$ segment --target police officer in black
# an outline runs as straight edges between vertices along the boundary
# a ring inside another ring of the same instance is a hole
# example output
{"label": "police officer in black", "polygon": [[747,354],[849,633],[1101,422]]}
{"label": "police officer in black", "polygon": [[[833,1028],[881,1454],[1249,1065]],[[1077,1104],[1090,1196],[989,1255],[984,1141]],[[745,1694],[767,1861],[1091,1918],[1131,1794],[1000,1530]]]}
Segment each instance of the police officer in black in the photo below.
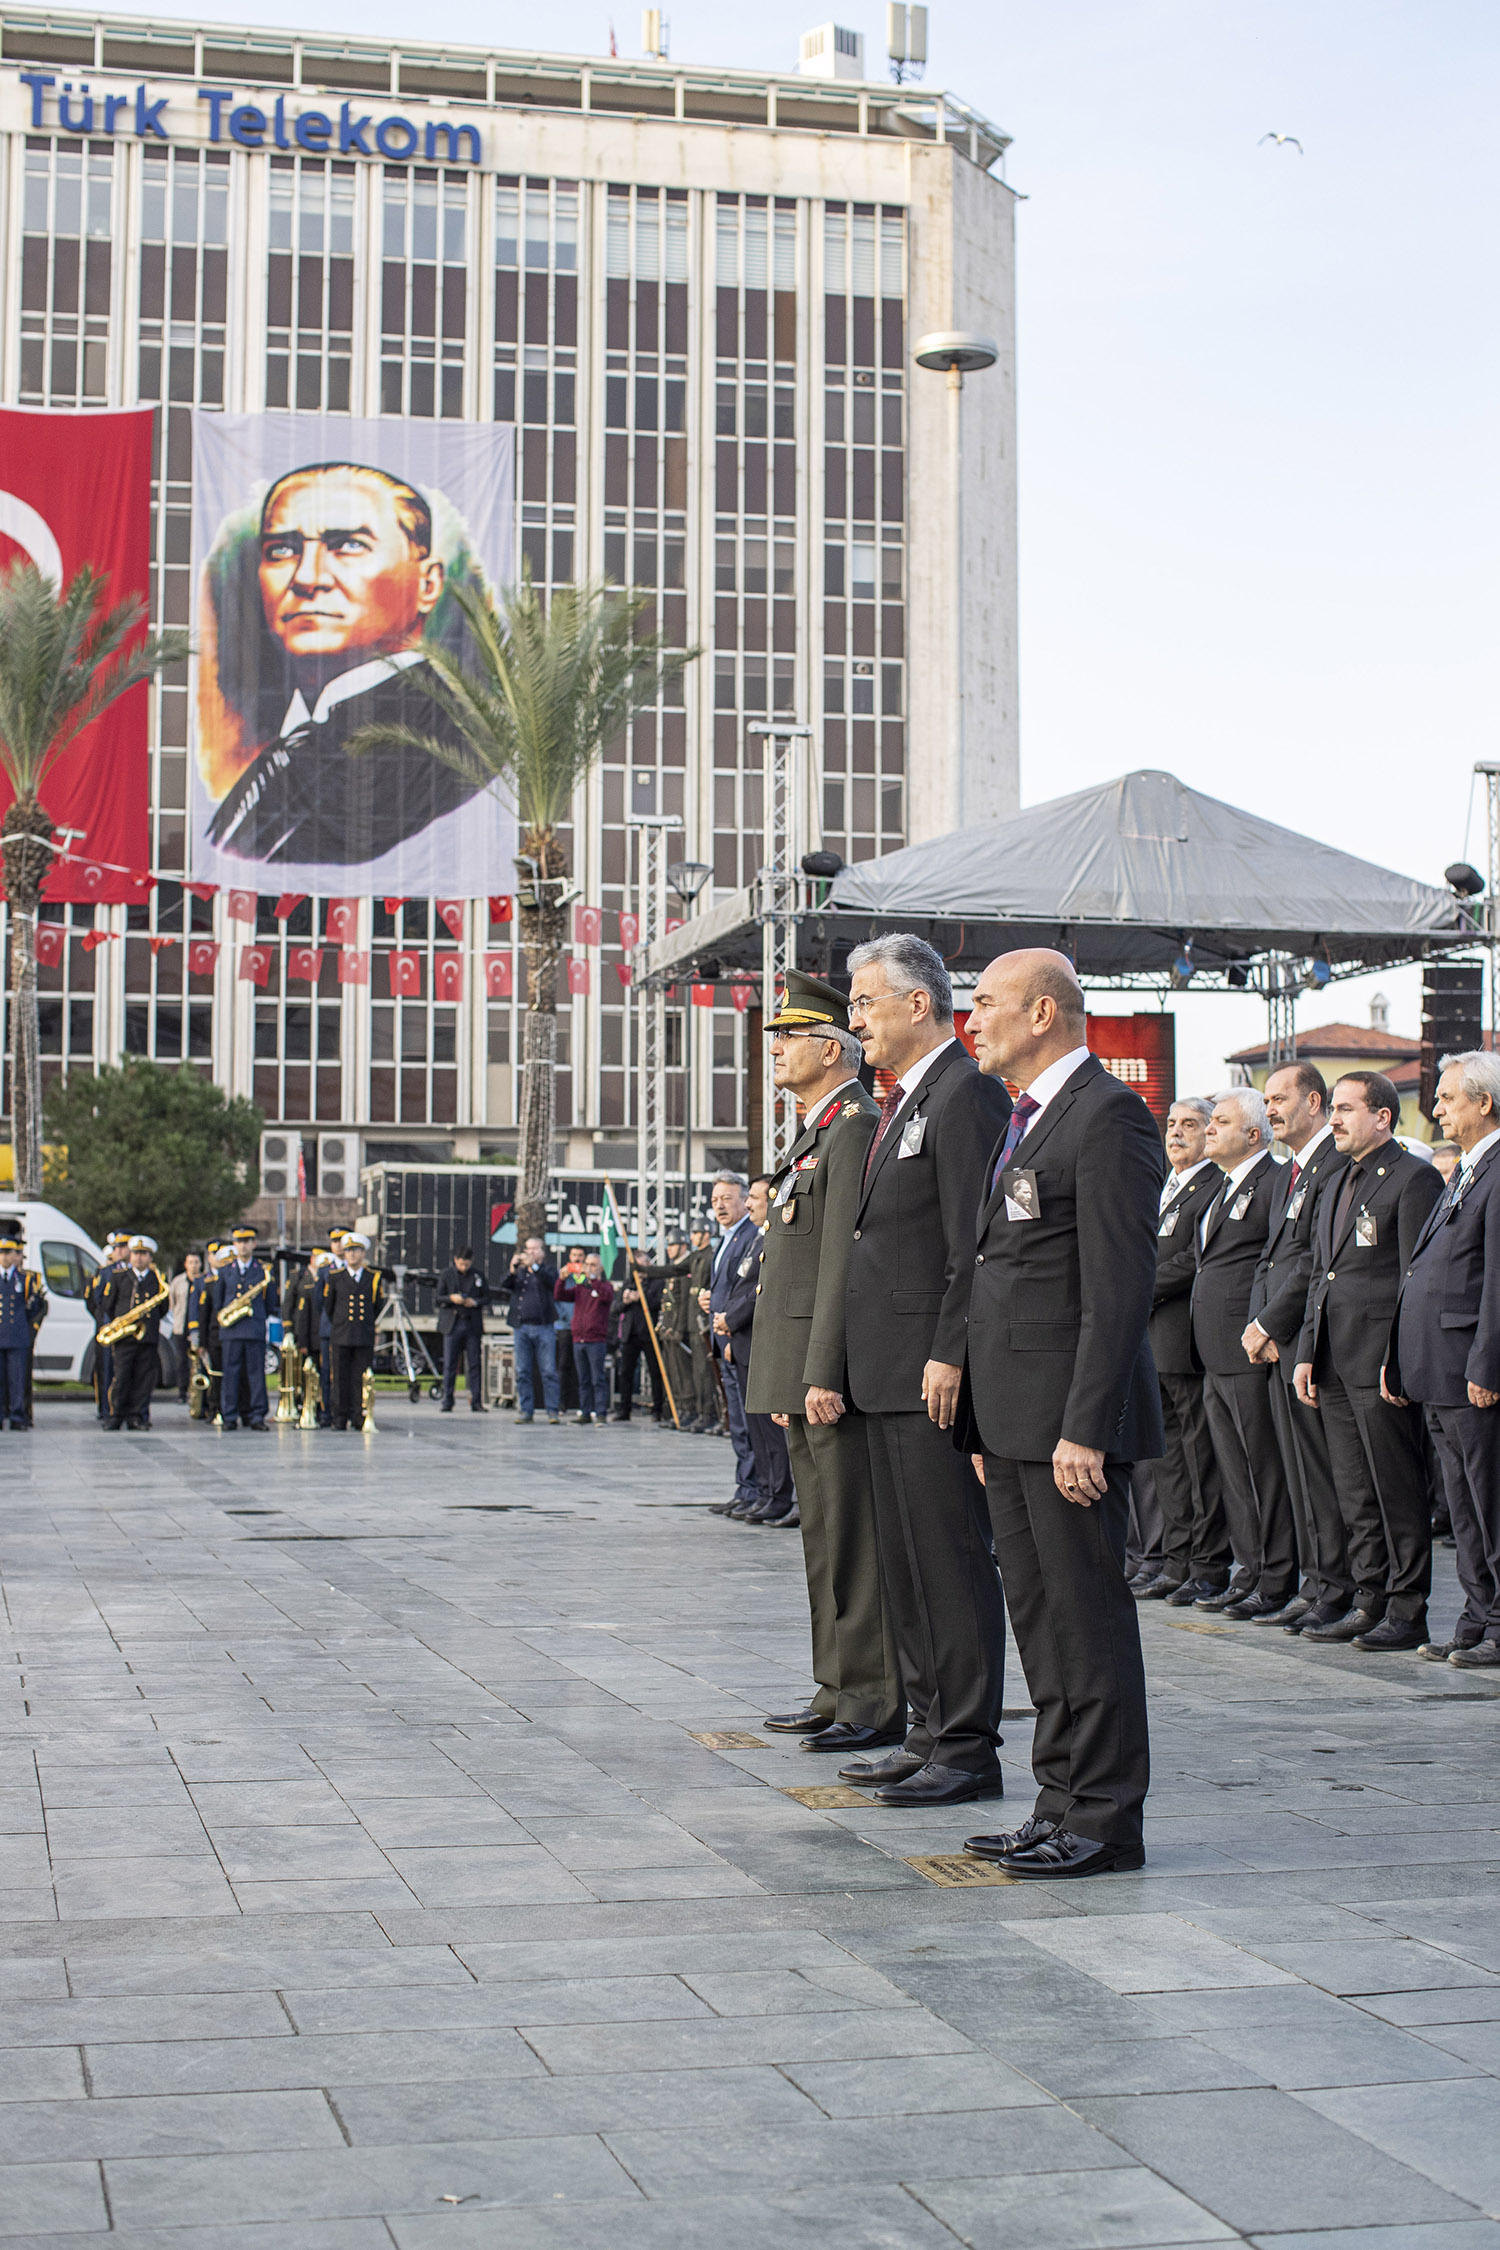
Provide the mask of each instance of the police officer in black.
{"label": "police officer in black", "polygon": [[443,1338],[443,1385],[441,1412],[453,1412],[458,1365],[464,1362],[470,1410],[483,1413],[482,1382],[483,1316],[492,1296],[486,1275],[475,1269],[472,1247],[467,1244],[455,1251],[451,1265],[440,1276],[437,1288],[438,1330]]}
{"label": "police officer in black", "polygon": [[142,1431],[149,1427],[149,1406],[159,1373],[158,1341],[168,1284],[164,1275],[151,1263],[158,1245],[147,1235],[129,1237],[127,1263],[112,1268],[97,1298],[103,1328],[159,1296],[162,1301],[143,1313],[135,1329],[112,1345],[112,1373],[106,1429]]}
{"label": "police officer in black", "polygon": [[364,1264],[368,1243],[363,1235],[352,1231],[343,1235],[342,1260],[326,1269],[323,1296],[329,1319],[332,1386],[331,1425],[336,1431],[363,1424],[362,1400],[363,1382],[373,1363],[377,1319],[383,1295],[382,1275]]}

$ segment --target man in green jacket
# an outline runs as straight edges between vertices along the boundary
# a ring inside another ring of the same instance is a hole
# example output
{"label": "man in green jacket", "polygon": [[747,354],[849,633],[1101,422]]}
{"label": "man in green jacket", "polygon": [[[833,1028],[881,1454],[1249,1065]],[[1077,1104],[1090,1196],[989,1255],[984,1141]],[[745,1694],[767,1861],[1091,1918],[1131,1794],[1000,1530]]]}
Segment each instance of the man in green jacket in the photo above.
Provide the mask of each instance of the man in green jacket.
{"label": "man in green jacket", "polygon": [[876,1126],[877,1106],[857,1081],[862,1049],[848,1028],[847,1001],[831,984],[792,970],[782,1006],[768,1024],[776,1087],[792,1091],[803,1113],[803,1129],[774,1180],[758,1290],[746,1399],[749,1413],[769,1413],[785,1425],[800,1510],[812,1624],[812,1670],[819,1687],[808,1710],[767,1718],[770,1730],[803,1736],[803,1749],[852,1754],[903,1739],[904,1700],[882,1587],[867,1445],[846,1397],[844,1315],[848,1263],[865,1159]]}

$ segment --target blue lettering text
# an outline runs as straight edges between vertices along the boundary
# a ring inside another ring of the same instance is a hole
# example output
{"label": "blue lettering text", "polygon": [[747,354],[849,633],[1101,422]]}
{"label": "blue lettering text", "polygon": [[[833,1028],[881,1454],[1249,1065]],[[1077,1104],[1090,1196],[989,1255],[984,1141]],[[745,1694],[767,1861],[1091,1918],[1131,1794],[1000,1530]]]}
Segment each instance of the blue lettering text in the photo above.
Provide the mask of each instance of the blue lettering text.
{"label": "blue lettering text", "polygon": [[285,150],[292,145],[286,134],[285,115],[285,95],[278,95],[275,106],[274,117],[274,143],[277,148]]}
{"label": "blue lettering text", "polygon": [[351,118],[351,104],[346,100],[341,107],[339,130],[339,146],[341,155],[356,152],[367,156],[373,153],[363,136],[371,124],[371,118],[367,115],[355,120]]}
{"label": "blue lettering text", "polygon": [[103,98],[104,128],[105,133],[113,133],[115,129],[115,120],[120,110],[128,110],[130,106],[129,97],[118,95],[107,95]]}
{"label": "blue lettering text", "polygon": [[80,84],[79,91],[82,98],[82,115],[75,117],[72,113],[72,104],[69,98],[73,90],[70,82],[65,82],[59,100],[59,122],[64,131],[88,134],[93,132],[94,102],[86,83]]}
{"label": "blue lettering text", "polygon": [[229,131],[232,138],[242,146],[258,149],[262,144],[268,119],[262,111],[250,105],[242,105],[231,111],[229,119]]}
{"label": "blue lettering text", "polygon": [[[419,135],[414,124],[401,116],[393,116],[383,120],[376,130],[375,137],[377,148],[383,156],[392,159],[405,159],[414,155],[419,144]],[[405,136],[398,144],[393,136]]]}
{"label": "blue lettering text", "polygon": [[296,120],[294,128],[296,140],[302,148],[312,151],[321,151],[329,146],[333,128],[332,121],[326,114],[315,111],[303,112]]}
{"label": "blue lettering text", "polygon": [[57,81],[52,76],[23,71],[19,74],[20,82],[32,88],[32,126],[37,129],[43,125],[43,97],[45,89],[54,85]]}
{"label": "blue lettering text", "polygon": [[152,136],[166,140],[170,137],[159,120],[167,105],[168,97],[162,97],[151,104],[146,101],[146,86],[142,84],[136,89],[135,106],[135,131],[138,137]]}
{"label": "blue lettering text", "polygon": [[429,123],[425,129],[425,159],[431,163],[438,155],[438,136],[445,136],[445,153],[441,161],[463,161],[462,145],[467,138],[473,152],[468,160],[478,165],[481,160],[480,141],[477,128],[471,125],[456,126],[449,123]]}
{"label": "blue lettering text", "polygon": [[209,137],[212,142],[218,142],[222,136],[222,117],[225,106],[234,100],[233,91],[208,88],[199,88],[198,95],[199,101],[208,103],[210,112],[209,125]]}

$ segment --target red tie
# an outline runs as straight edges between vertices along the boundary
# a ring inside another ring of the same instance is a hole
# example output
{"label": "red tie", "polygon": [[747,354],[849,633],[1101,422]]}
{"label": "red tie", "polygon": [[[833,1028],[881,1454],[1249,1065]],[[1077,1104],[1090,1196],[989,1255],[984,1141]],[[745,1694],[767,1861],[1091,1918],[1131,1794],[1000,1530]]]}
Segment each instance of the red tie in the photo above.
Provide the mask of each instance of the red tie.
{"label": "red tie", "polygon": [[1294,1191],[1299,1177],[1301,1168],[1298,1158],[1294,1155],[1291,1160],[1289,1194]]}
{"label": "red tie", "polygon": [[875,1156],[888,1130],[897,1110],[905,1099],[904,1091],[898,1082],[883,1098],[880,1106],[879,1121],[867,1155],[864,1173],[864,1182],[868,1180]]}

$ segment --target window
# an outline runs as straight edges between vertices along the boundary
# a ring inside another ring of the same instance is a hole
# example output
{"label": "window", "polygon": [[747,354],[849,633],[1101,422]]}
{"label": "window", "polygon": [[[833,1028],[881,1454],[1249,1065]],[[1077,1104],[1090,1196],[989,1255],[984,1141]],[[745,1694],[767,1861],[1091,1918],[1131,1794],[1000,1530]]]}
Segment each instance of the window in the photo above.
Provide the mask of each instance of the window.
{"label": "window", "polygon": [[350,411],[354,323],[354,248],[357,180],[353,163],[273,156],[269,175],[266,396],[268,407],[343,413]]}
{"label": "window", "polygon": [[80,1299],[99,1264],[89,1252],[71,1243],[43,1241],[40,1247],[42,1273],[48,1293],[59,1298]]}
{"label": "window", "polygon": [[20,393],[22,402],[62,407],[101,406],[107,403],[113,284],[115,149],[113,143],[33,136],[27,139],[24,159],[21,296]]}

